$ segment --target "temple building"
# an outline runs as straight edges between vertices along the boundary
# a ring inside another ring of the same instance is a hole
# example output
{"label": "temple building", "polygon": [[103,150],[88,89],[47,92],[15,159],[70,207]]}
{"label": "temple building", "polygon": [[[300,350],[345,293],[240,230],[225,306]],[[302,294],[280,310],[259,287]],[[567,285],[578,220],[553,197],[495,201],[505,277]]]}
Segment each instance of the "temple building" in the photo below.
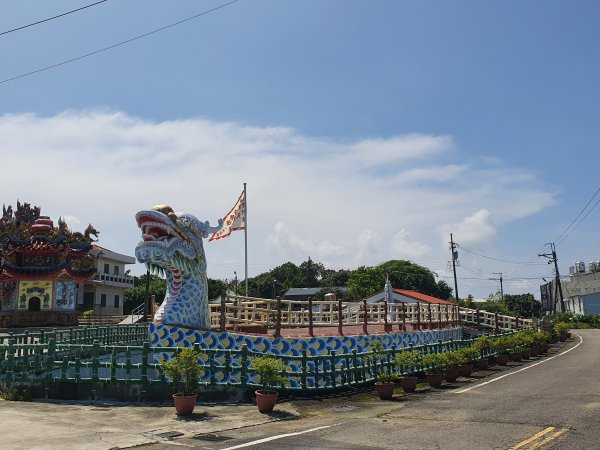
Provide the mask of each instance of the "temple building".
{"label": "temple building", "polygon": [[27,203],[17,202],[17,209],[13,212],[12,206],[3,207],[3,214],[0,222],[0,327],[77,325],[77,295],[79,287],[92,280],[96,272],[96,258],[91,254],[93,238],[99,234],[90,224],[84,233],[70,231],[63,219],[59,219],[57,228],[49,217],[41,215],[40,207],[32,207]]}

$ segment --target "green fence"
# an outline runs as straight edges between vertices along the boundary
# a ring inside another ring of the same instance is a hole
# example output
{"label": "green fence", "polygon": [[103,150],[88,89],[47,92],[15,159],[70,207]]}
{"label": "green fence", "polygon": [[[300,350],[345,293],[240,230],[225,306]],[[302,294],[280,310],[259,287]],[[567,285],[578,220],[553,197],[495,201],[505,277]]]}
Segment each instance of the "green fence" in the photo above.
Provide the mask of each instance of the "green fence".
{"label": "green fence", "polygon": [[[55,337],[45,342],[29,343],[8,342],[0,345],[0,383],[6,386],[23,384],[47,389],[58,384],[80,384],[90,391],[95,391],[98,385],[126,385],[139,384],[145,392],[168,389],[170,383],[161,372],[159,362],[161,358],[169,358],[181,351],[180,347],[151,348],[147,342],[142,345],[117,345],[108,343],[121,338],[123,342],[140,336],[138,328],[130,327],[129,332],[117,332],[116,327],[103,327],[95,331],[95,336],[104,340],[85,343],[91,336],[87,334],[69,335],[68,330],[62,330],[54,336],[63,339],[60,343]],[[284,361],[289,382],[287,390],[308,395],[351,389],[373,383],[377,374],[396,372],[393,360],[402,349],[391,348],[377,353],[355,351],[349,354],[338,354],[333,351],[324,355],[311,356],[305,351],[299,356],[276,356]],[[252,353],[244,346],[235,350],[203,349],[197,344],[195,348],[204,369],[198,384],[205,386],[225,385],[246,388],[260,386],[260,381],[251,364]],[[413,347],[424,354],[451,351],[472,344],[473,340],[450,341]],[[416,371],[425,371],[428,367],[420,367]],[[73,343],[76,339],[83,343]]]}
{"label": "green fence", "polygon": [[115,325],[59,328],[55,328],[47,330],[25,331],[21,333],[9,333],[0,337],[0,345],[11,344],[46,344],[53,340],[57,343],[82,344],[91,344],[95,341],[105,344],[134,343],[142,344],[148,340],[148,324],[132,324],[130,325]]}

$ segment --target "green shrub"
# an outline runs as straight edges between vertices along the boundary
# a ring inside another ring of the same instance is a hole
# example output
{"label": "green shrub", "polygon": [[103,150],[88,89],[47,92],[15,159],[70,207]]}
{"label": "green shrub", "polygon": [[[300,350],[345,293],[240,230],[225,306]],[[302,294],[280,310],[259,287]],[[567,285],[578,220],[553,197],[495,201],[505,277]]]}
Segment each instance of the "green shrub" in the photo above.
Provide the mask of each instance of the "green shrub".
{"label": "green shrub", "polygon": [[436,373],[440,372],[448,366],[448,358],[446,353],[434,353],[430,354],[423,355],[423,364],[426,368],[430,368]]}
{"label": "green shrub", "polygon": [[194,395],[197,391],[198,385],[198,380],[203,370],[198,361],[198,354],[193,348],[184,348],[173,358],[167,361],[161,361],[161,368],[165,374],[171,379],[176,389],[175,395],[186,396]]}
{"label": "green shrub", "polygon": [[471,346],[466,346],[456,350],[457,354],[457,358],[461,361],[459,364],[467,364],[472,362],[480,357],[478,350],[477,350]]}
{"label": "green shrub", "polygon": [[25,386],[16,386],[14,387],[9,387],[0,389],[0,399],[8,401],[31,401],[31,393],[29,388]]}
{"label": "green shrub", "polygon": [[569,323],[563,322],[557,322],[559,323],[555,323],[554,328],[555,331],[559,336],[568,333],[570,329],[571,328]]}
{"label": "green shrub", "polygon": [[512,349],[513,345],[513,340],[511,340],[510,336],[501,336],[493,340],[492,344],[492,348],[496,354],[501,355],[510,353]]}
{"label": "green shrub", "polygon": [[409,373],[413,372],[422,364],[423,356],[419,351],[413,349],[409,350],[403,350],[395,357],[393,361],[394,365],[400,368],[402,372]]}
{"label": "green shrub", "polygon": [[260,383],[265,391],[274,391],[275,386],[285,386],[288,380],[285,371],[286,367],[283,361],[272,356],[266,355],[257,356],[251,357],[251,363],[252,367],[260,377]]}

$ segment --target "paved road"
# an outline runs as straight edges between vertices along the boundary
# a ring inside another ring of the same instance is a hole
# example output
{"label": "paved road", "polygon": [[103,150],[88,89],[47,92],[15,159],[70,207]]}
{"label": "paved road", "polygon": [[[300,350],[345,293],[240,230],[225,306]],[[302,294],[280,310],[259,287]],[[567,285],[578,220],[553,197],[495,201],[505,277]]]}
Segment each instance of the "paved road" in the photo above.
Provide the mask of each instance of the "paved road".
{"label": "paved road", "polygon": [[[535,448],[570,449],[600,449],[600,385],[597,380],[600,369],[600,330],[583,330],[567,345],[557,348],[552,355],[524,364],[519,364],[473,383],[460,383],[450,388],[419,394],[385,403],[354,398],[317,402],[292,402],[303,415],[303,419],[234,430],[211,436],[177,442],[197,448],[225,449],[244,448],[277,449],[468,449],[531,449]],[[169,447],[155,444],[149,447],[155,450]]]}
{"label": "paved road", "polygon": [[172,406],[111,404],[76,402],[69,404],[53,402],[0,402],[0,449],[114,449],[140,447],[150,450],[181,448],[224,449],[230,448],[283,449],[468,449],[510,449],[537,435],[517,450],[530,449],[545,442],[544,449],[599,449],[600,393],[598,378],[600,371],[600,330],[580,331],[583,341],[578,337],[553,349],[553,355],[508,368],[476,373],[474,379],[461,381],[441,390],[431,391],[424,389],[413,395],[398,395],[390,402],[379,401],[371,390],[362,394],[317,400],[296,400],[279,404],[274,415],[260,415],[254,405],[198,405],[196,416],[186,420],[176,420]]}

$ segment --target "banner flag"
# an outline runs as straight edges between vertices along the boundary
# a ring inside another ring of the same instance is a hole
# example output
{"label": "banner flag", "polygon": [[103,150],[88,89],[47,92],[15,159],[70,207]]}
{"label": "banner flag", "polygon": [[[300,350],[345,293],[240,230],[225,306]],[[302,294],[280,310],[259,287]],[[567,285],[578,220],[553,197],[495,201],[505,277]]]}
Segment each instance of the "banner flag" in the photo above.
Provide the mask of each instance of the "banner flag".
{"label": "banner flag", "polygon": [[216,240],[228,237],[232,231],[245,230],[246,226],[246,214],[245,191],[243,191],[236,203],[229,213],[223,218],[223,226],[220,231],[213,234],[209,240],[210,241]]}

